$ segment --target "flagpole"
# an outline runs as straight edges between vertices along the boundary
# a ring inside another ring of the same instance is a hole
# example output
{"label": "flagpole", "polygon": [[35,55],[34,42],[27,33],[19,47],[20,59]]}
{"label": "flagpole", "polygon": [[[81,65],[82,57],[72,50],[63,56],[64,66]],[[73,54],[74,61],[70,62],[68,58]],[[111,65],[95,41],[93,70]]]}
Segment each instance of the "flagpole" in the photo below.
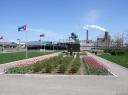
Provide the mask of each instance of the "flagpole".
{"label": "flagpole", "polygon": [[45,52],[45,41],[44,43],[44,54]]}
{"label": "flagpole", "polygon": [[4,54],[4,41],[3,39],[2,51]]}
{"label": "flagpole", "polygon": [[42,53],[42,40],[40,36],[40,50]]}
{"label": "flagpole", "polygon": [[27,45],[28,39],[27,35],[28,37],[27,31],[27,29],[25,34],[26,36],[26,44],[25,42],[26,46],[26,58],[28,58],[28,52]]}
{"label": "flagpole", "polygon": [[18,31],[25,31],[26,32],[25,35],[25,41],[26,39],[25,44],[26,45],[25,47],[26,51],[25,49],[26,53],[25,51],[26,57],[27,58],[28,57],[28,53],[27,44],[28,40],[27,35],[28,37],[27,31],[28,33],[27,29],[27,25],[24,25],[20,27],[19,26]]}
{"label": "flagpole", "polygon": [[[41,45],[42,45],[43,42],[43,50],[45,54],[45,43],[44,43],[42,38],[41,40],[41,37],[44,37],[44,34],[41,34],[40,36],[41,41]],[[41,51],[42,51],[42,47],[41,47]]]}

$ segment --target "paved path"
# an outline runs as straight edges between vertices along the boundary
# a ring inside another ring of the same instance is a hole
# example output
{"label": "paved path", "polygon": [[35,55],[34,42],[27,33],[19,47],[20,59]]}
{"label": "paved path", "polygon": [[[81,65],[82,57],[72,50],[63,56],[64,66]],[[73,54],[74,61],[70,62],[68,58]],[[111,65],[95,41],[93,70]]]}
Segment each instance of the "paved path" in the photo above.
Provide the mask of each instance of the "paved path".
{"label": "paved path", "polygon": [[[93,56],[95,57],[99,60],[105,63],[113,73],[114,73],[118,76],[108,76],[84,75],[46,75],[36,74],[32,75],[28,74],[20,75],[9,75],[1,74],[0,77],[0,95],[128,95],[128,70],[122,67],[111,62],[105,60],[94,55],[91,56]],[[90,53],[88,54],[92,55]]]}

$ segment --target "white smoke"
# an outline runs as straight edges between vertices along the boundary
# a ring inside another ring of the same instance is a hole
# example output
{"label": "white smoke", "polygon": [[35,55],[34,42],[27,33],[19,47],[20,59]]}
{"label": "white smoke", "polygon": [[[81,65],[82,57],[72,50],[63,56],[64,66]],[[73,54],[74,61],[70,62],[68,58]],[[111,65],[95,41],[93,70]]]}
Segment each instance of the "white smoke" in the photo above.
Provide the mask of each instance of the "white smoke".
{"label": "white smoke", "polygon": [[86,24],[88,25],[82,27],[85,29],[92,28],[98,29],[105,32],[108,31],[106,29],[101,27],[97,25],[90,25]]}

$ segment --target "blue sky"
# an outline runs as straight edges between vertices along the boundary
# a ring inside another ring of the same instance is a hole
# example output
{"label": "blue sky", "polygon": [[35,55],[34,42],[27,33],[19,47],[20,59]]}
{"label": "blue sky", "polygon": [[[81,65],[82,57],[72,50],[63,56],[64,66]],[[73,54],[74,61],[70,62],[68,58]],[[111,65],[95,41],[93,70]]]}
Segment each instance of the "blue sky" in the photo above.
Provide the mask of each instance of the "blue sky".
{"label": "blue sky", "polygon": [[[1,14],[0,15],[0,36],[4,36],[5,38],[15,42],[17,38],[20,38],[23,42],[25,39],[25,31],[19,32],[17,30],[18,27],[27,24],[28,28],[28,40],[39,40],[39,35],[44,32],[45,36],[44,40],[57,40],[65,38],[69,38],[68,37],[72,31],[79,35],[79,39],[85,40],[86,38],[86,33],[84,29],[83,30],[83,25],[90,24],[95,24],[100,26],[103,27],[109,31],[110,35],[114,37],[116,35],[120,33],[118,32],[123,32],[128,31],[128,0],[1,0],[0,5],[0,10]],[[91,39],[95,40],[97,36],[99,36],[103,35],[103,32],[95,29],[89,29],[89,39]]]}

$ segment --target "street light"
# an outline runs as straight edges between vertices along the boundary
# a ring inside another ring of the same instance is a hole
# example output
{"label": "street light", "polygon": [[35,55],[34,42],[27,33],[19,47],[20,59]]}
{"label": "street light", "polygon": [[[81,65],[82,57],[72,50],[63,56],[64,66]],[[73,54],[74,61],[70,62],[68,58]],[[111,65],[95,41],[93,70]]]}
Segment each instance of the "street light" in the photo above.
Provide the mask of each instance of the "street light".
{"label": "street light", "polygon": [[2,52],[4,52],[4,40],[3,35],[2,37],[1,35],[0,40],[3,40],[2,43]]}
{"label": "street light", "polygon": [[19,48],[20,46],[20,39],[18,37],[17,41],[19,41]]}

